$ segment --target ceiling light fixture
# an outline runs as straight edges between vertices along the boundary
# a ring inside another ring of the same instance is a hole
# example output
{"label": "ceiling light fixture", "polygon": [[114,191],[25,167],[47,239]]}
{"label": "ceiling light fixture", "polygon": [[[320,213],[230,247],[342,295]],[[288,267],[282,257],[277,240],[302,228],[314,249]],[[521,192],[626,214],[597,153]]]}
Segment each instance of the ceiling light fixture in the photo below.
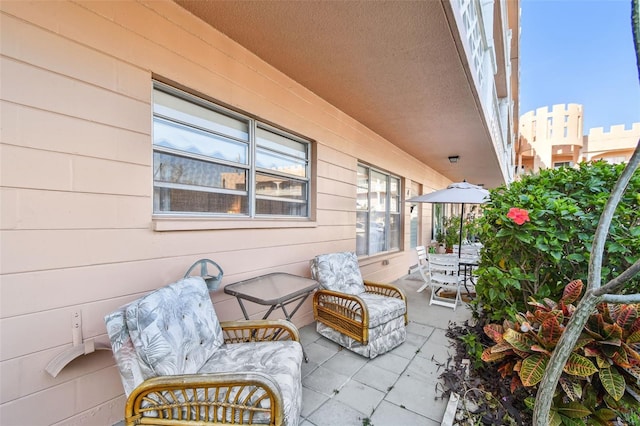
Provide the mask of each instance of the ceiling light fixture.
{"label": "ceiling light fixture", "polygon": [[449,162],[453,164],[458,162],[459,160],[459,156],[455,155],[457,156],[449,156],[448,158]]}

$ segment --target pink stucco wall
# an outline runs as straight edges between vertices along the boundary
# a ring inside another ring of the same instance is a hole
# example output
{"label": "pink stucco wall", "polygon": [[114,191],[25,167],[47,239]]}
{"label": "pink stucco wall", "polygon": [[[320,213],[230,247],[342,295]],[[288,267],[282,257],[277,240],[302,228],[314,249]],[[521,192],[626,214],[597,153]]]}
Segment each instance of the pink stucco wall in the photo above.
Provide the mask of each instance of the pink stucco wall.
{"label": "pink stucco wall", "polygon": [[[4,1],[0,3],[1,52],[0,225],[0,424],[112,424],[122,419],[124,400],[121,383],[109,351],[100,351],[74,360],[55,379],[45,372],[46,363],[72,344],[72,313],[81,311],[83,337],[105,341],[104,314],[151,290],[180,278],[191,264],[199,258],[211,258],[225,267],[223,285],[276,270],[309,276],[308,263],[318,253],[355,249],[356,162],[363,161],[403,177],[405,188],[415,181],[423,185],[425,191],[446,186],[447,180],[191,15],[170,1],[40,1]],[[151,93],[154,76],[170,81],[314,140],[313,220],[301,222],[236,222],[157,220],[152,217]],[[361,260],[362,273],[368,278],[388,282],[404,275],[415,261],[405,225],[404,250],[390,255]],[[212,295],[219,316],[225,321],[242,317],[236,301],[219,290]],[[308,301],[296,318],[300,327],[313,321]],[[427,238],[430,209],[424,209],[424,238]],[[263,308],[250,306],[252,316],[261,316]]]}

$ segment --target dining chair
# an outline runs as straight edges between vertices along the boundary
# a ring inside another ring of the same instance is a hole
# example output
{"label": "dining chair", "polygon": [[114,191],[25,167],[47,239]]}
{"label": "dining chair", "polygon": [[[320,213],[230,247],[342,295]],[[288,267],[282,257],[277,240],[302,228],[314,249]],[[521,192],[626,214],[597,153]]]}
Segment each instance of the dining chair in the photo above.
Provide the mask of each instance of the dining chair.
{"label": "dining chair", "polygon": [[430,254],[428,256],[428,266],[431,292],[429,305],[433,304],[446,307],[450,307],[455,310],[458,304],[461,300],[460,288],[463,283],[460,276],[460,267],[458,255],[452,254]]}
{"label": "dining chair", "polygon": [[416,251],[418,259],[418,264],[417,268],[424,282],[421,286],[417,291],[419,293],[421,292],[430,285],[430,280],[429,276],[427,254],[427,250],[425,246],[417,246]]}

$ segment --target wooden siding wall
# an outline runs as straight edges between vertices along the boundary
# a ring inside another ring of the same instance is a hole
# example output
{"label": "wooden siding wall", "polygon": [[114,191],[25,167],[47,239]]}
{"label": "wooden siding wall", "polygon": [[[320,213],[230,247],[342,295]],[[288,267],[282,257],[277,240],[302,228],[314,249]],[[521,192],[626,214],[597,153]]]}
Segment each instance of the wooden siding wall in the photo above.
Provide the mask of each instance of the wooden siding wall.
{"label": "wooden siding wall", "polygon": [[[71,314],[81,310],[83,337],[106,340],[103,315],[153,289],[179,279],[195,260],[209,257],[224,266],[223,285],[268,272],[283,271],[308,276],[308,261],[318,253],[355,249],[355,180],[358,159],[424,185],[425,191],[445,186],[448,181],[227,38],[169,1],[1,1],[1,141],[0,425],[75,424],[112,424],[122,419],[124,400],[122,386],[110,352],[102,351],[76,359],[54,379],[43,370],[49,361],[72,343]],[[275,228],[160,232],[152,231],[152,196],[151,96],[153,75],[160,76],[316,141],[315,182],[316,226]],[[361,262],[364,276],[389,282],[405,274],[415,255],[409,250]],[[212,295],[219,316],[225,321],[243,317],[236,301],[219,290]],[[309,302],[295,320],[300,327],[313,321]],[[265,310],[252,305],[251,315],[258,317]],[[405,226],[405,246],[410,240]],[[426,220],[431,210],[424,208]]]}

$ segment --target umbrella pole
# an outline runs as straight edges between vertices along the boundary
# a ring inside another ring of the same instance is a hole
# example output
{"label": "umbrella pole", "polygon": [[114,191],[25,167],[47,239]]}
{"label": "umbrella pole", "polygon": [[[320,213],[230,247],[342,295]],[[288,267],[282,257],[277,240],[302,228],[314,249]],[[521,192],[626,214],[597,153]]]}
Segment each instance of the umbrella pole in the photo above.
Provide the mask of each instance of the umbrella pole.
{"label": "umbrella pole", "polygon": [[458,249],[459,258],[461,257],[462,239],[463,232],[464,214],[464,208],[465,204],[461,202],[461,214],[460,219],[459,238],[459,251]]}

